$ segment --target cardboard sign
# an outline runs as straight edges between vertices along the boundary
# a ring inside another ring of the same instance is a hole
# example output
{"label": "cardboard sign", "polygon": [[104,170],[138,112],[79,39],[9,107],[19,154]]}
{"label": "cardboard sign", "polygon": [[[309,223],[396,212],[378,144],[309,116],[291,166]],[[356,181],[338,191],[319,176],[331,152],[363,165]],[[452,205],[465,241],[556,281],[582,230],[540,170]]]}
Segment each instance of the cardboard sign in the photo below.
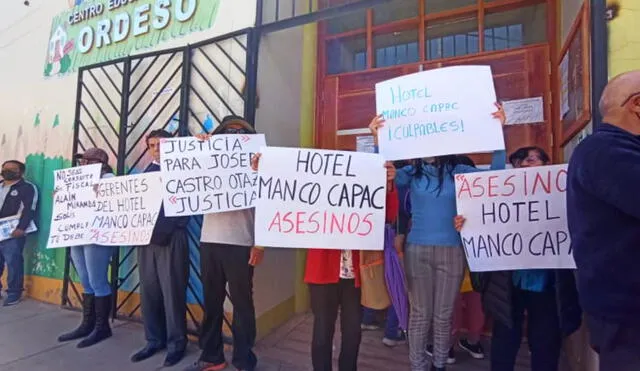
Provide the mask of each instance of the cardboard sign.
{"label": "cardboard sign", "polygon": [[87,236],[88,243],[106,246],[136,246],[149,244],[161,206],[162,201],[161,197],[162,189],[159,173],[148,173],[102,179],[99,183],[96,194],[96,206],[90,221]]}
{"label": "cardboard sign", "polygon": [[496,111],[496,98],[490,66],[456,66],[431,70],[403,76],[376,84],[376,106],[378,114],[382,114],[386,121],[385,126],[379,130],[378,136],[379,150],[385,159],[391,161],[463,153],[487,152],[505,149],[501,123],[490,115]]}
{"label": "cardboard sign", "polygon": [[266,143],[263,133],[254,135],[215,135],[207,141],[201,141],[194,137],[167,139],[161,143],[161,165],[163,188],[164,209],[167,216],[178,216],[197,215],[253,208],[256,197],[255,186],[257,175],[250,167],[251,158]]}
{"label": "cardboard sign", "polygon": [[566,212],[566,193],[567,171],[566,165],[548,166],[456,175],[456,190],[458,214],[465,217],[466,221],[461,233],[462,240],[470,270],[474,272],[528,269],[552,269],[575,268],[568,230]]}
{"label": "cardboard sign", "polygon": [[345,250],[383,250],[384,236],[386,192],[386,172],[383,159],[378,154],[291,148],[271,148],[263,148],[260,163],[255,223],[256,245],[275,247],[338,249]]}
{"label": "cardboard sign", "polygon": [[54,189],[51,225],[47,248],[57,248],[82,245],[86,244],[85,233],[89,226],[90,220],[96,205],[94,187],[100,179],[101,169],[101,164],[88,165],[54,171]]}
{"label": "cardboard sign", "polygon": [[[13,238],[11,235],[16,229],[18,226],[20,218],[20,214],[16,216],[13,216],[5,218],[0,218],[0,242]],[[37,231],[37,227],[33,221],[31,221],[25,230],[25,234],[29,234]]]}

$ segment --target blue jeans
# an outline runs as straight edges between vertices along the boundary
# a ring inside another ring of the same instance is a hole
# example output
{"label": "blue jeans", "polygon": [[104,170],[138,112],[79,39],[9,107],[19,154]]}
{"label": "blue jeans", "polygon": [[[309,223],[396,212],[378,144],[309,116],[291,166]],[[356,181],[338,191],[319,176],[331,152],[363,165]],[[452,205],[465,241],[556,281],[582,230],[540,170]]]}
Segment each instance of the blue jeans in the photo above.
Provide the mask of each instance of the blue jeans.
{"label": "blue jeans", "polygon": [[85,246],[77,246],[71,247],[71,257],[74,263],[77,272],[84,289],[84,294],[92,294],[98,297],[103,297],[111,294],[111,288],[108,278],[108,269],[115,247],[110,246],[90,245]]}
{"label": "blue jeans", "polygon": [[0,250],[2,257],[0,261],[2,264],[2,270],[0,270],[1,275],[4,268],[4,263],[6,263],[8,272],[7,283],[8,285],[7,292],[10,297],[20,297],[24,286],[24,263],[23,252],[26,240],[23,236],[22,238],[10,239],[0,242]]}
{"label": "blue jeans", "polygon": [[[399,320],[392,304],[387,311],[387,316],[385,328],[384,337],[395,340],[400,337],[399,330]],[[376,310],[364,307],[363,308],[363,324],[373,324]]]}

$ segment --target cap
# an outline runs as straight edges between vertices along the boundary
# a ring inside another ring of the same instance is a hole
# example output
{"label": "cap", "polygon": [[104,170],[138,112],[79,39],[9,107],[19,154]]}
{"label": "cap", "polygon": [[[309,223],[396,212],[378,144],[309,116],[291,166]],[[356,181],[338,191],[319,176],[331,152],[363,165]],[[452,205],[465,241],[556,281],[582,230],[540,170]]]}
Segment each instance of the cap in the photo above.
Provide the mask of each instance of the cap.
{"label": "cap", "polygon": [[83,159],[89,161],[96,161],[105,164],[107,164],[109,160],[108,154],[103,150],[99,148],[89,148],[83,153],[76,154],[75,157],[77,159]]}
{"label": "cap", "polygon": [[231,125],[240,125],[250,133],[255,133],[255,130],[243,117],[235,115],[230,115],[223,118],[222,122],[215,128],[212,134],[223,134],[226,129]]}

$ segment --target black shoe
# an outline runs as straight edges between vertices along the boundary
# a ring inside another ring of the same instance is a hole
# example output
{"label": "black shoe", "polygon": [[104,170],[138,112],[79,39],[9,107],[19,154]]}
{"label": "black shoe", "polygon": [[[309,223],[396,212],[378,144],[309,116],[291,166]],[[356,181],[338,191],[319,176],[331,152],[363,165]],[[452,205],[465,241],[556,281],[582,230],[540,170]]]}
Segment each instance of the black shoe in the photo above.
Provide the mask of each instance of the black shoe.
{"label": "black shoe", "polygon": [[164,362],[164,367],[170,367],[175,365],[180,362],[183,358],[185,354],[185,350],[183,349],[181,350],[168,352]]}
{"label": "black shoe", "polygon": [[147,344],[144,348],[140,350],[131,356],[131,361],[135,363],[140,362],[149,358],[156,354],[156,353],[164,348],[165,347],[160,347],[149,344]]}
{"label": "black shoe", "polygon": [[469,353],[474,359],[484,359],[485,357],[484,349],[480,343],[473,344],[469,343],[466,339],[464,340],[461,339],[458,344],[460,347],[462,349]]}
{"label": "black shoe", "polygon": [[432,364],[431,371],[446,371],[446,368],[444,367],[438,368],[440,367],[436,367],[433,365]]}
{"label": "black shoe", "polygon": [[112,295],[95,298],[96,322],[94,329],[88,336],[77,345],[78,348],[85,348],[98,343],[112,336],[112,332],[109,323],[109,315],[111,310],[112,300]]}
{"label": "black shoe", "polygon": [[447,364],[451,365],[456,363],[455,352],[453,346],[449,349],[447,361],[446,359]]}
{"label": "black shoe", "polygon": [[58,338],[58,342],[64,342],[78,339],[83,338],[89,335],[93,330],[95,326],[96,319],[94,295],[92,294],[83,294],[83,299],[82,306],[83,310],[82,315],[82,320],[79,326],[74,330],[70,332],[62,334]]}

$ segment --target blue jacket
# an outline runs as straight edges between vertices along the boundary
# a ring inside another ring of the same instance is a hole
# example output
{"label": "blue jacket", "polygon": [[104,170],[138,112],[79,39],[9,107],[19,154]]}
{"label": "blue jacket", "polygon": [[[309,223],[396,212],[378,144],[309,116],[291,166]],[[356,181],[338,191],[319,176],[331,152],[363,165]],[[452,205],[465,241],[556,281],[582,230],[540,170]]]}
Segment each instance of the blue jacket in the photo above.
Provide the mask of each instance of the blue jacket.
{"label": "blue jacket", "polygon": [[[22,208],[22,212],[17,228],[25,231],[35,216],[38,202],[38,192],[36,187],[31,183],[23,179],[12,185],[7,192],[0,209],[0,218],[4,218],[18,215]],[[4,186],[4,181],[0,181],[0,186]]]}
{"label": "blue jacket", "polygon": [[636,324],[640,323],[640,272],[637,267],[640,260],[640,198],[638,194],[640,187],[640,137],[608,124],[602,124],[594,134],[586,138],[576,149],[571,158],[568,170],[567,197],[567,207],[568,223],[577,270],[577,282],[582,306],[587,313],[597,318]]}

